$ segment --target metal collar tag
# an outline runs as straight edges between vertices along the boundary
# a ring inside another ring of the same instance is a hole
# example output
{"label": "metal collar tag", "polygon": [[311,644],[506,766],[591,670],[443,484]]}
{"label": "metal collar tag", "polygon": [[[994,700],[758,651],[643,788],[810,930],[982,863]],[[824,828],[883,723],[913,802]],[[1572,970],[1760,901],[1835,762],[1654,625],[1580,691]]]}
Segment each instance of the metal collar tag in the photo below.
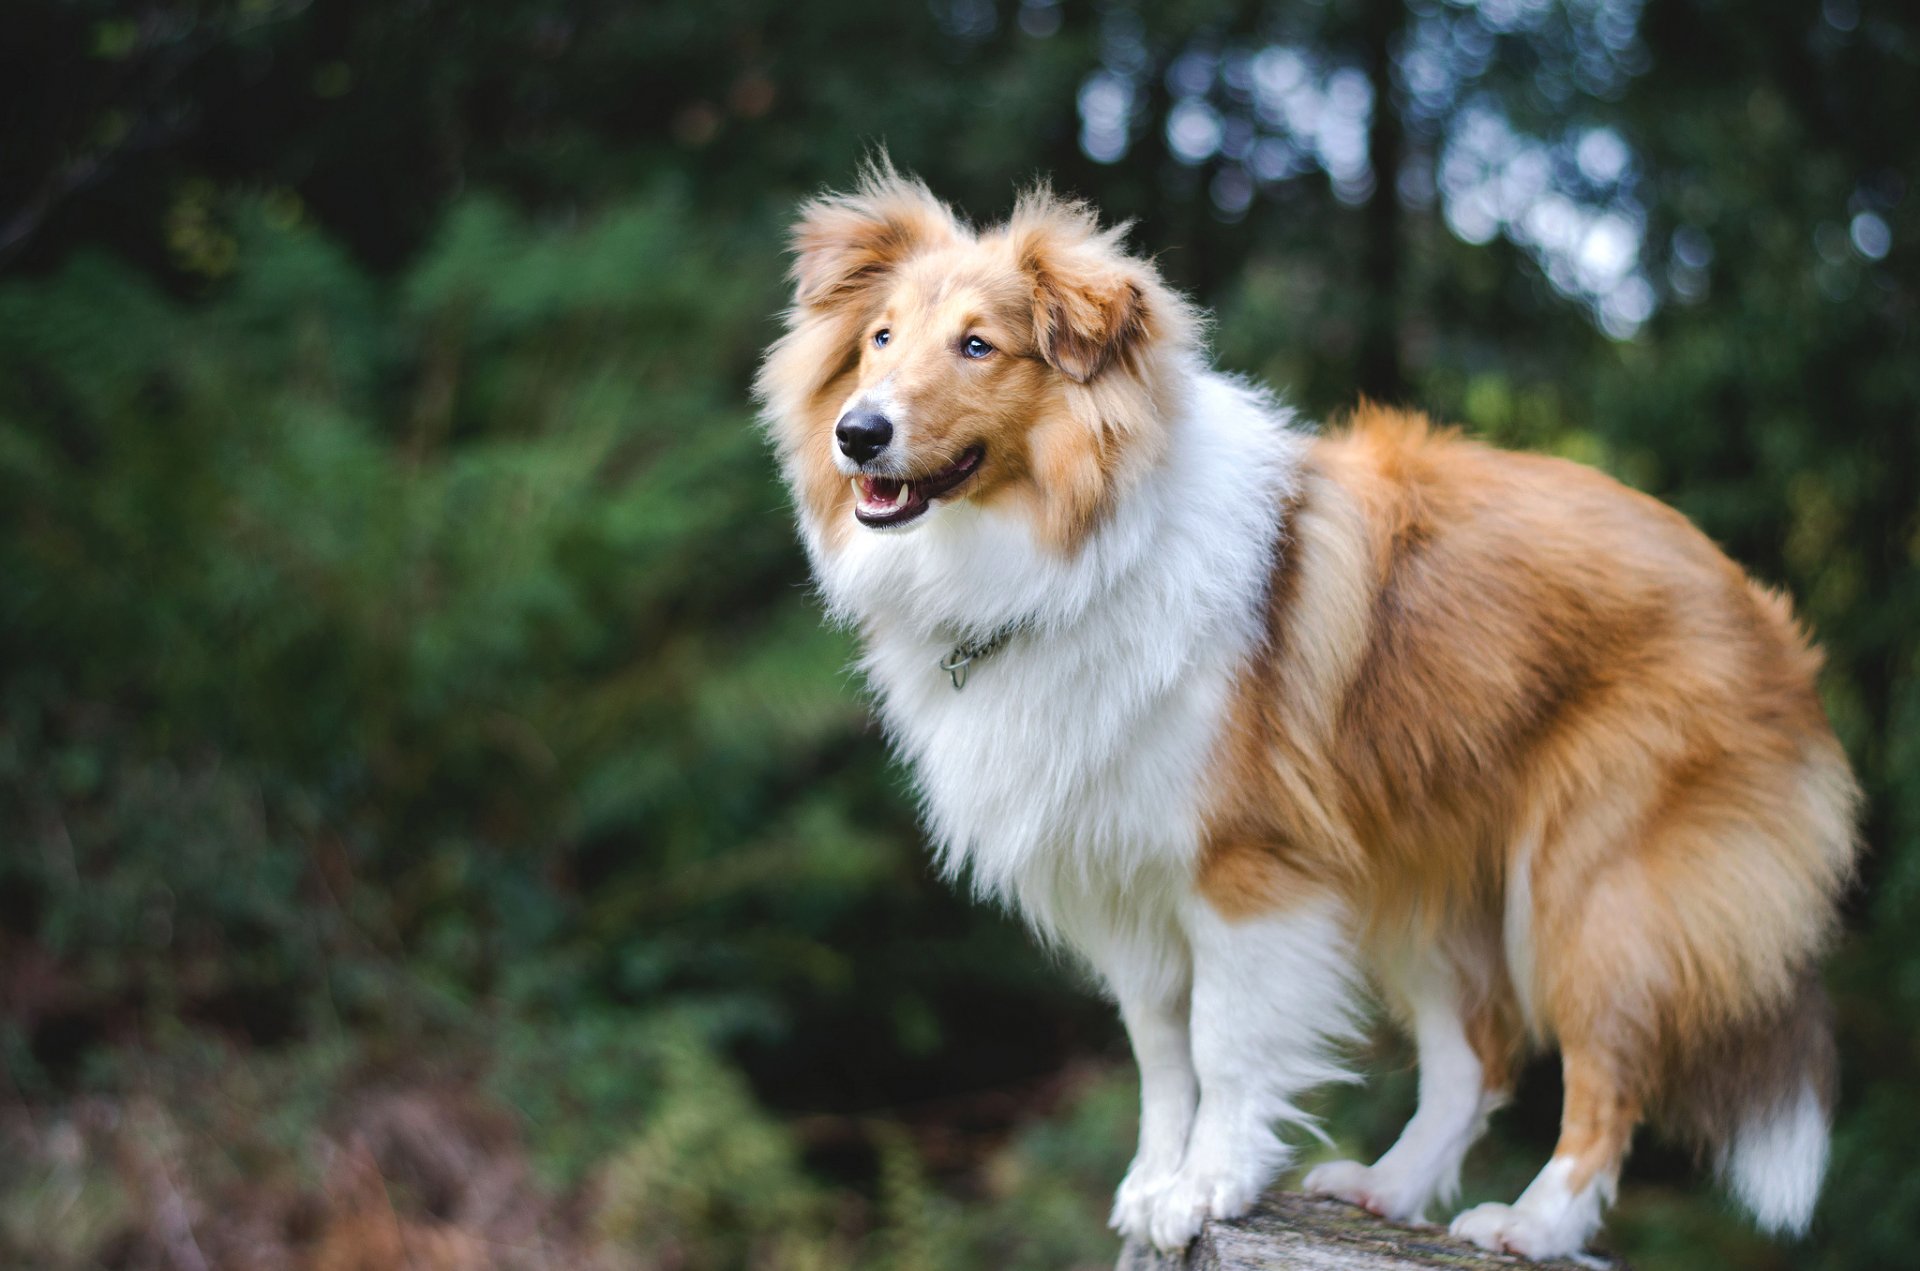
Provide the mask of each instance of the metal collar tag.
{"label": "metal collar tag", "polygon": [[937,666],[948,674],[956,691],[963,689],[967,681],[969,669],[973,663],[984,660],[1001,649],[1021,625],[1016,623],[1002,627],[984,640],[958,643]]}

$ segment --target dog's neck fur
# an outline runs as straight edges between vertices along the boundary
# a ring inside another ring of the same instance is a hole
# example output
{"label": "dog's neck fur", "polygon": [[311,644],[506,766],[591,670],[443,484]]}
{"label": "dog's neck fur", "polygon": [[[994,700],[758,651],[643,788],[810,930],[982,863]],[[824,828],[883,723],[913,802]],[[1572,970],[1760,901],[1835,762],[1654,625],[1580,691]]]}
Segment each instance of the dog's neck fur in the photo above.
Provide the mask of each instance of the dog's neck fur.
{"label": "dog's neck fur", "polygon": [[[818,526],[806,525],[807,543],[829,607],[864,635],[866,670],[890,737],[911,764],[944,870],[970,873],[978,889],[1013,902],[1038,929],[1055,933],[1080,901],[1111,893],[1144,868],[1187,869],[1199,844],[1205,762],[1225,716],[1232,678],[1261,638],[1263,604],[1305,443],[1287,412],[1253,389],[1196,364],[1186,372],[1162,458],[1121,494],[1075,554],[1065,559],[1037,544],[1029,518],[962,502],[943,508],[919,530],[897,535],[861,533],[836,549],[825,547]],[[1022,629],[956,693],[938,664],[957,640],[983,638],[1011,622]]]}

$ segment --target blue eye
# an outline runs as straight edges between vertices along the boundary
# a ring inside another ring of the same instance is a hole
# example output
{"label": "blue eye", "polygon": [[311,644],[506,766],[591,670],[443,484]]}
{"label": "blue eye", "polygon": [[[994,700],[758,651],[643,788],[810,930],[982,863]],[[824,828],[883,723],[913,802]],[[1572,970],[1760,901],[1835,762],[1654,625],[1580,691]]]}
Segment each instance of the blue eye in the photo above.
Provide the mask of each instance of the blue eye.
{"label": "blue eye", "polygon": [[883,328],[875,332],[873,339],[874,347],[884,347],[889,343],[891,336],[890,330]]}
{"label": "blue eye", "polygon": [[977,336],[968,336],[962,343],[962,354],[969,359],[981,359],[986,357],[994,351],[993,347],[983,339]]}

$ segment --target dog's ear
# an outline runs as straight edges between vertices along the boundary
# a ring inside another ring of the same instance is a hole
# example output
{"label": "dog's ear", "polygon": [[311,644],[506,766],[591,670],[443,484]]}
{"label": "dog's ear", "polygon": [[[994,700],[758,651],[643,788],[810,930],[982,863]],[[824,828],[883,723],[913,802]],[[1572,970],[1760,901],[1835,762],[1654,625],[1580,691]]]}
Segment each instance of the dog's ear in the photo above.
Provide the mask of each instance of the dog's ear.
{"label": "dog's ear", "polygon": [[1165,294],[1151,265],[1127,254],[1121,245],[1125,224],[1102,232],[1093,213],[1084,204],[1061,200],[1043,188],[1022,196],[1007,229],[1033,289],[1033,324],[1037,350],[1048,363],[1077,383],[1087,384],[1111,364],[1129,359],[1153,335],[1156,317],[1153,298]]}
{"label": "dog's ear", "polygon": [[795,286],[794,304],[801,309],[830,309],[860,295],[915,252],[959,241],[965,232],[951,212],[920,181],[899,174],[883,154],[868,163],[852,193],[823,195],[807,204],[793,229],[791,242],[796,258],[791,273]]}

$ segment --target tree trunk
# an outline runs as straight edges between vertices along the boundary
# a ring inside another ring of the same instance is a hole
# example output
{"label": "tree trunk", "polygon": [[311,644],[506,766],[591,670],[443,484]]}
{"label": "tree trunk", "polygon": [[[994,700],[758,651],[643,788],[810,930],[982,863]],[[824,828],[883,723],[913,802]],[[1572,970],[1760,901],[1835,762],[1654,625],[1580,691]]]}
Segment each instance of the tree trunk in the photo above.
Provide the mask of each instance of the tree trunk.
{"label": "tree trunk", "polygon": [[1402,228],[1397,183],[1406,141],[1392,86],[1392,54],[1405,18],[1404,0],[1367,0],[1363,33],[1365,69],[1374,91],[1367,152],[1375,186],[1365,209],[1362,290],[1364,302],[1357,371],[1360,392],[1376,400],[1392,402],[1404,395],[1399,346],[1401,247]]}

